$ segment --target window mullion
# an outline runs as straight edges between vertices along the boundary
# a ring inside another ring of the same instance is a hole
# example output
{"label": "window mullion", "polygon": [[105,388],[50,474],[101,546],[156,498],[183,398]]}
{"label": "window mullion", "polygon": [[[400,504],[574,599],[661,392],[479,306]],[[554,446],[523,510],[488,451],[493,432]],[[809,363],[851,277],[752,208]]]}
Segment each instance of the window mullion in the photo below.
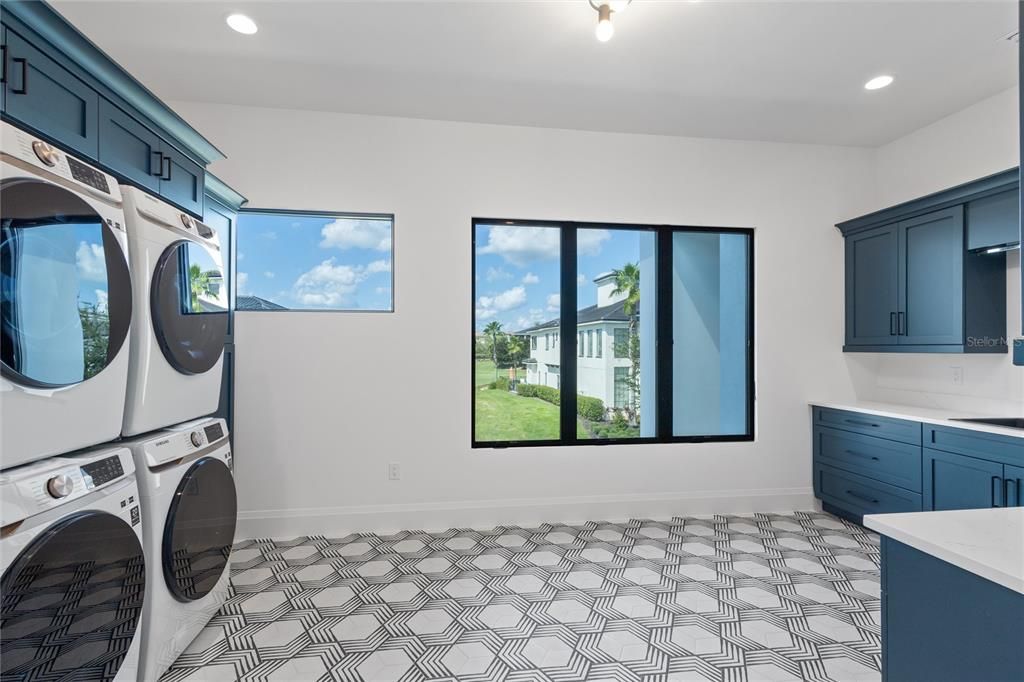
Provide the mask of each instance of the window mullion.
{"label": "window mullion", "polygon": [[668,227],[660,227],[657,232],[656,262],[657,294],[657,319],[656,323],[657,349],[656,357],[657,379],[657,405],[656,432],[659,440],[670,440],[673,435],[673,389],[672,385],[673,371],[673,303],[672,299],[673,287],[672,274],[673,262],[672,258],[673,230]]}
{"label": "window mullion", "polygon": [[560,346],[561,377],[560,408],[560,424],[561,442],[571,444],[576,443],[577,381],[577,370],[576,345],[579,341],[576,331],[577,289],[577,257],[576,250],[577,236],[575,224],[562,224],[561,231],[560,268],[560,336],[564,341]]}

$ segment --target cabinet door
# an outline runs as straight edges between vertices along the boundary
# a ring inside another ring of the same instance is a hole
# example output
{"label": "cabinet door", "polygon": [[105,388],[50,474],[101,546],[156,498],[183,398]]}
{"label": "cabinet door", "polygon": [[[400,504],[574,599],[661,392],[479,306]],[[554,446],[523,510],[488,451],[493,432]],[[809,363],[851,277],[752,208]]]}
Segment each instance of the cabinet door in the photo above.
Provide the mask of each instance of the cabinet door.
{"label": "cabinet door", "polygon": [[1004,465],[1004,476],[1005,506],[1024,506],[1024,478],[1024,467]]}
{"label": "cabinet door", "polygon": [[169,201],[178,205],[197,216],[203,216],[204,188],[204,170],[164,141],[161,146],[161,153],[168,159],[165,163],[165,172],[160,181],[160,194]]}
{"label": "cabinet door", "polygon": [[104,99],[99,102],[99,161],[140,187],[158,192],[160,185],[160,177],[165,167],[160,149],[161,141],[157,135],[111,103]]}
{"label": "cabinet door", "polygon": [[846,345],[897,345],[896,316],[899,304],[898,251],[898,230],[895,224],[851,236],[846,239]]}
{"label": "cabinet door", "polygon": [[921,216],[899,223],[899,282],[900,300],[899,343],[909,345],[964,344],[964,315],[963,264],[965,252],[963,206],[958,206]]}
{"label": "cabinet door", "polygon": [[79,153],[90,159],[97,157],[98,119],[98,96],[96,92],[58,64],[28,43],[17,34],[7,30],[7,77],[4,84],[5,110],[10,116],[38,130],[64,147]]}
{"label": "cabinet door", "polygon": [[924,511],[988,508],[1004,505],[1003,480],[1003,464],[925,448],[923,455]]}

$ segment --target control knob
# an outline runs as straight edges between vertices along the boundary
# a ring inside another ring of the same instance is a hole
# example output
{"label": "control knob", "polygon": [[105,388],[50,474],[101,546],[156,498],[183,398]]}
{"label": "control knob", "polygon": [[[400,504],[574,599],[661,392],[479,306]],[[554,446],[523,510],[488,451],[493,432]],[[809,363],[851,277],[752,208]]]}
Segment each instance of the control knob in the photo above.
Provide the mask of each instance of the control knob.
{"label": "control knob", "polygon": [[38,140],[32,142],[32,149],[41,162],[50,167],[55,166],[59,160],[59,152],[48,143]]}
{"label": "control knob", "polygon": [[47,492],[54,498],[59,499],[70,495],[74,488],[74,481],[68,474],[60,474],[49,479],[46,485]]}
{"label": "control knob", "polygon": [[191,444],[196,447],[200,447],[203,443],[202,435],[200,431],[193,431],[190,436]]}

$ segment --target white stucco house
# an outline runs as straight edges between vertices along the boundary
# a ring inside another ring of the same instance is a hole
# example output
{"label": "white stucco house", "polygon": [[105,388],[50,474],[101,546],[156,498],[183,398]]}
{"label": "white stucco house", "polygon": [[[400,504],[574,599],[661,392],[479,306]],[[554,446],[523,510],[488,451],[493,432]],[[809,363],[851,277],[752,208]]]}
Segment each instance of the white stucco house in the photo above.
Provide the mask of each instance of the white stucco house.
{"label": "white stucco house", "polygon": [[[606,408],[624,408],[629,406],[629,387],[628,380],[630,365],[626,350],[627,346],[629,320],[624,310],[625,293],[612,294],[615,288],[614,275],[606,272],[593,280],[597,286],[597,304],[577,311],[577,385],[579,394],[601,399]],[[560,389],[560,319],[556,318],[517,332],[517,336],[529,337],[530,356],[526,363],[526,383],[545,385]]]}

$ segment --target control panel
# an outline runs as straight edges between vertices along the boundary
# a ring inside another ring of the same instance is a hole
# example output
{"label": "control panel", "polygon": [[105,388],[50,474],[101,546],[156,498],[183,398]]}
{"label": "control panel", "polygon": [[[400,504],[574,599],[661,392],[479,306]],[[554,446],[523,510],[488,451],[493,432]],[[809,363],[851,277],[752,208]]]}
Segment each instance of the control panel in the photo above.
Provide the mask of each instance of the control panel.
{"label": "control panel", "polygon": [[107,175],[82,163],[73,158],[69,157],[66,159],[73,179],[90,186],[104,193],[110,193]]}
{"label": "control panel", "polygon": [[197,451],[213,447],[219,448],[217,453],[210,453],[214,456],[220,456],[219,449],[229,449],[226,426],[223,420],[218,418],[198,420],[183,424],[163,432],[145,443],[144,448],[147,466],[156,467],[175,460],[191,456]]}
{"label": "control panel", "polygon": [[124,469],[118,456],[114,456],[84,465],[80,467],[81,472],[87,488],[93,488],[117,479],[124,475]]}
{"label": "control panel", "polygon": [[219,440],[224,437],[224,428],[219,421],[204,428],[205,437],[208,442],[213,442]]}

